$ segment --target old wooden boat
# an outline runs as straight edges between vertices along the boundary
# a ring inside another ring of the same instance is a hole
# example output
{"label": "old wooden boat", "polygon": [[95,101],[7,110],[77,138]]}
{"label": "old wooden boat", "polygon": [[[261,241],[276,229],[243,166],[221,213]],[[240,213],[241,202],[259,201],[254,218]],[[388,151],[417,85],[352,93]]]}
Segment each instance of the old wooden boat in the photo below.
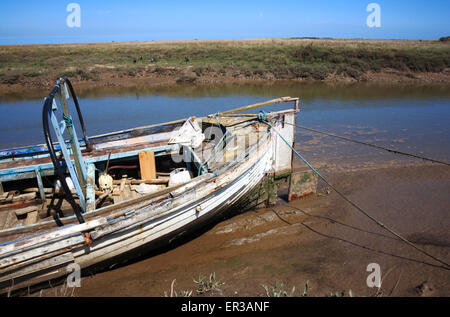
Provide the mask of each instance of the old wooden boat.
{"label": "old wooden boat", "polygon": [[[69,80],[62,77],[45,100],[43,111],[43,125],[45,144],[0,151],[0,293],[6,293],[63,278],[71,272],[67,269],[69,264],[76,264],[83,270],[129,257],[172,242],[176,239],[234,210],[241,211],[272,199],[270,188],[276,180],[286,180],[292,170],[292,154],[289,146],[279,139],[279,133],[293,146],[294,128],[298,104],[298,98],[285,97],[200,118],[191,118],[88,137],[84,125],[77,97]],[[268,105],[292,101],[294,106],[281,111],[256,114],[242,112]],[[69,113],[69,104],[75,105],[79,120],[73,120]]]}

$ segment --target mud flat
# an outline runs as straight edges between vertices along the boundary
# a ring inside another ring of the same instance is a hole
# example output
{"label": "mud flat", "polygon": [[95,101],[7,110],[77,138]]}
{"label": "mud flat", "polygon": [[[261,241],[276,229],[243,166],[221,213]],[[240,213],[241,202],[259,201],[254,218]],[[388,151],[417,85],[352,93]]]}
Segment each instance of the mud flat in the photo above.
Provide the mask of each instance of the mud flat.
{"label": "mud flat", "polygon": [[[207,277],[214,272],[217,280],[224,283],[220,289],[200,296],[266,296],[263,285],[285,282],[285,289],[290,291],[294,285],[301,293],[307,281],[309,286],[308,296],[322,296],[332,293],[351,290],[357,296],[450,296],[450,275],[439,263],[423,255],[386,232],[354,209],[323,184],[319,184],[319,193],[287,204],[282,193],[278,205],[270,208],[249,211],[223,221],[176,246],[155,253],[82,279],[81,288],[73,290],[73,296],[163,296],[170,293],[173,280],[175,291],[192,290],[192,296],[198,296],[193,278],[197,279],[201,273]],[[407,166],[396,166],[329,173],[329,180],[349,197],[378,219],[433,255],[449,262],[450,233],[449,206],[450,171],[448,167],[435,164]],[[370,273],[366,269],[370,263],[380,264],[382,279],[381,289],[367,287],[366,280]],[[57,288],[43,290],[39,296],[56,296]]]}

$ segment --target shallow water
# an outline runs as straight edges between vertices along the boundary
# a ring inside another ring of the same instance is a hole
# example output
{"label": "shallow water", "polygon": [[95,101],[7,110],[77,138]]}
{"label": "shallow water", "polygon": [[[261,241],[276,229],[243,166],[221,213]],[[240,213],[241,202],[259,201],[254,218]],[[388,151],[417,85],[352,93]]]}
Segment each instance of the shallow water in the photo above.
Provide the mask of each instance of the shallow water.
{"label": "shallow water", "polygon": [[[450,161],[450,90],[448,86],[442,85],[432,86],[428,85],[320,84],[310,84],[286,82],[272,83],[209,85],[185,85],[151,88],[109,88],[83,90],[79,95],[80,102],[88,134],[92,135],[195,116],[201,116],[217,112],[284,96],[300,97],[301,101],[297,124],[326,131],[441,160]],[[371,164],[388,163],[400,159],[399,156],[378,151],[298,129],[297,138],[297,146],[308,160],[320,167],[334,168],[338,165],[345,168],[363,162],[367,167]],[[44,143],[42,128],[42,108],[45,92],[39,100],[33,95],[30,99],[7,96],[0,97],[0,149]],[[264,110],[274,110],[286,107],[277,105]]]}

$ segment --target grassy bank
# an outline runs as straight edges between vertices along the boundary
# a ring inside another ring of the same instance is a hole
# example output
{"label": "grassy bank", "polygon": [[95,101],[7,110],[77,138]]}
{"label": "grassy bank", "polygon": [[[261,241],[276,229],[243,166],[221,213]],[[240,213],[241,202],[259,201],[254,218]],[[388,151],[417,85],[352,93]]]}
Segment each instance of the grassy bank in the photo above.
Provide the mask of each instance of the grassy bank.
{"label": "grassy bank", "polygon": [[4,87],[18,84],[27,87],[43,87],[53,83],[56,77],[67,76],[78,82],[96,82],[137,78],[164,78],[179,82],[184,82],[253,79],[271,80],[278,79],[352,81],[368,81],[380,79],[380,74],[389,74],[406,80],[411,79],[423,80],[425,77],[419,74],[438,74],[441,81],[448,82],[450,63],[450,41],[345,40],[305,39],[260,39],[237,41],[200,41],[107,43],[89,44],[49,45],[0,46],[0,85]]}

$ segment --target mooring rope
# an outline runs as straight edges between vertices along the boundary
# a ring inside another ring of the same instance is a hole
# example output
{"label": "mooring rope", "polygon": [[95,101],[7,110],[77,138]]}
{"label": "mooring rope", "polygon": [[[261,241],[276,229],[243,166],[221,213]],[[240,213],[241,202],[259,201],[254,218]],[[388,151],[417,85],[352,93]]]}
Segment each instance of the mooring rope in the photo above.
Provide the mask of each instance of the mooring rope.
{"label": "mooring rope", "polygon": [[297,152],[281,134],[281,133],[274,128],[270,122],[266,121],[267,114],[263,111],[258,115],[258,119],[262,122],[266,124],[280,136],[280,137],[303,162],[316,174],[331,188],[342,198],[368,218],[378,225],[418,251],[440,263],[443,264],[445,269],[450,270],[450,265],[447,263],[430,254],[407,239],[386,226],[378,220],[373,217],[339,191],[336,187],[329,183],[326,178],[319,173],[305,158]]}
{"label": "mooring rope", "polygon": [[341,136],[335,134],[322,131],[302,126],[285,122],[285,124],[295,126],[302,129],[329,136],[345,140],[351,142],[357,143],[372,147],[390,152],[396,154],[404,155],[413,157],[445,165],[450,166],[450,163],[418,155],[400,151],[393,149],[373,144],[366,142],[353,139],[347,137]]}

